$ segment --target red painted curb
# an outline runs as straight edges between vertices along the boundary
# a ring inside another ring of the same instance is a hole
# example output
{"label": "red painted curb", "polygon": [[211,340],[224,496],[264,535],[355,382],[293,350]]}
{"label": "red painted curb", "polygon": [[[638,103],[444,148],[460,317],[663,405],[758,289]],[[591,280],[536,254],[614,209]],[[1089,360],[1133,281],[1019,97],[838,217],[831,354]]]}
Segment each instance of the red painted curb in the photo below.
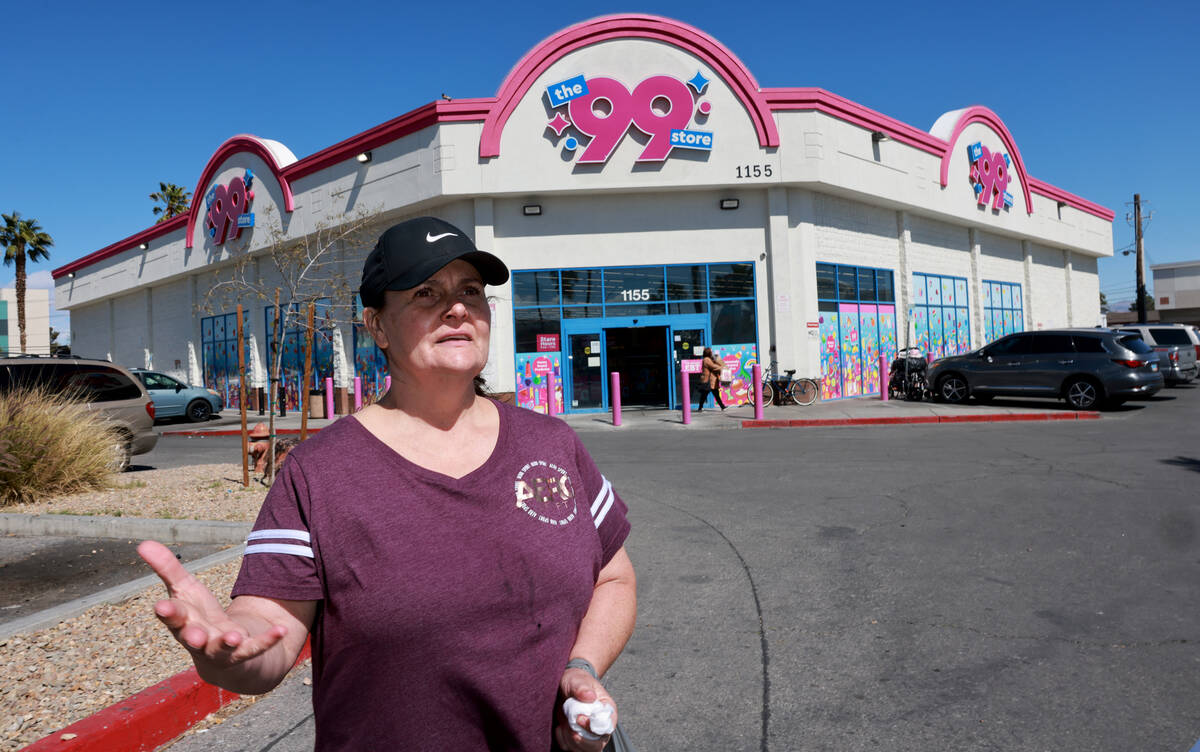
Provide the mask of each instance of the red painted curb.
{"label": "red painted curb", "polygon": [[[234,436],[241,435],[241,429],[235,430],[193,430],[163,431],[161,436]],[[275,435],[297,435],[301,433],[300,429],[276,429]],[[319,432],[322,428],[307,428],[309,434]]]}
{"label": "red painted curb", "polygon": [[741,428],[764,428],[885,425],[950,423],[1017,422],[1064,420],[1091,420],[1100,418],[1099,412],[1066,412],[1044,413],[953,415],[939,416],[882,417],[773,420],[759,420],[748,419],[741,422]]}
{"label": "red painted curb", "polygon": [[[175,675],[149,688],[22,748],[21,752],[149,752],[172,740],[215,711],[239,698],[238,694],[221,689],[202,680],[193,668]],[[310,645],[307,641],[298,658],[297,664],[310,657]],[[64,734],[73,734],[74,738],[63,740]]]}

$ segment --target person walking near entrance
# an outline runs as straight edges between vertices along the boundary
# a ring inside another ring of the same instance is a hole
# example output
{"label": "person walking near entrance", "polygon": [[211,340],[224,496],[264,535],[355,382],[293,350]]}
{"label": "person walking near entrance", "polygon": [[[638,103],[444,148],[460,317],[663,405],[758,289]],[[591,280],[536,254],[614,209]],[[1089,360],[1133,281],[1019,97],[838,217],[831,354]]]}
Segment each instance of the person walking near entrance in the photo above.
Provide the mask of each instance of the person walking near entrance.
{"label": "person walking near entrance", "polygon": [[703,359],[699,393],[699,405],[697,412],[702,411],[709,392],[712,392],[715,402],[723,412],[726,408],[720,396],[720,375],[724,368],[724,363],[717,359],[710,348],[706,347],[703,352]]}

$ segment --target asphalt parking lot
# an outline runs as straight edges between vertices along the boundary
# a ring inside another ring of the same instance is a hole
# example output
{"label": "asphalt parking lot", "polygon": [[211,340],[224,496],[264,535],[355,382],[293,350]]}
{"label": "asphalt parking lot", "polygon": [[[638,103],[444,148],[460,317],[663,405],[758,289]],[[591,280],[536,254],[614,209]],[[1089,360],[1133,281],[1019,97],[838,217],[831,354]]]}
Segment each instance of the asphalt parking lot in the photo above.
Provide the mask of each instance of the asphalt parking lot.
{"label": "asphalt parking lot", "polygon": [[[1112,750],[1190,750],[1200,736],[1200,631],[1194,618],[1200,605],[1200,453],[1200,389],[1183,387],[1090,421],[680,432],[672,429],[587,431],[583,441],[630,506],[634,529],[627,545],[639,574],[639,625],[607,680],[631,735],[642,750]],[[172,750],[311,750],[310,689],[297,678],[286,681],[275,696],[206,733],[184,738]]]}

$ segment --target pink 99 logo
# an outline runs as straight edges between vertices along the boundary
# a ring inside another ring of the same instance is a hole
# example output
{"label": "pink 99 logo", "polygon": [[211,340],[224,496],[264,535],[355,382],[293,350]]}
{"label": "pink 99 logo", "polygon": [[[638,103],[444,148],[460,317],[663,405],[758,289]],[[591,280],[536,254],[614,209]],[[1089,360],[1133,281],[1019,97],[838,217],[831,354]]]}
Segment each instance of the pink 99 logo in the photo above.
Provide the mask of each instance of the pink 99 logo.
{"label": "pink 99 logo", "polygon": [[218,185],[211,189],[206,199],[207,210],[205,224],[209,235],[215,245],[220,245],[228,239],[240,237],[241,228],[253,226],[255,216],[247,211],[254,195],[251,189],[253,182],[253,173],[247,169],[244,177],[236,177],[226,185]]}
{"label": "pink 99 logo", "polygon": [[979,206],[985,206],[991,203],[993,210],[1009,209],[1013,203],[1012,194],[1006,191],[1011,179],[1009,155],[999,151],[993,152],[978,142],[968,146],[968,154],[971,165],[970,178],[973,184]]}
{"label": "pink 99 logo", "polygon": [[[670,76],[660,75],[645,79],[630,91],[621,82],[609,77],[586,78],[579,76],[547,87],[546,96],[553,109],[566,105],[569,119],[560,110],[547,125],[560,137],[569,126],[590,138],[577,160],[581,163],[605,163],[632,126],[650,137],[636,162],[664,161],[675,147],[711,151],[713,144],[713,133],[687,129],[696,113],[704,117],[712,110],[709,102],[696,100],[706,89],[709,81],[699,73],[686,83]],[[565,140],[564,147],[571,152],[580,147],[579,140],[573,135]]]}

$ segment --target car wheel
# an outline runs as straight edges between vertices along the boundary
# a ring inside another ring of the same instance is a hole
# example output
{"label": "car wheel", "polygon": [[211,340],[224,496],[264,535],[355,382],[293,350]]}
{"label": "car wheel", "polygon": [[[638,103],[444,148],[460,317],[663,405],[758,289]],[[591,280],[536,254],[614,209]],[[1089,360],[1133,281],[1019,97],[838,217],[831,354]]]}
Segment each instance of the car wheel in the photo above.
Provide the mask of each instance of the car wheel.
{"label": "car wheel", "polygon": [[1066,402],[1073,408],[1079,410],[1089,410],[1094,408],[1100,400],[1100,391],[1096,384],[1088,379],[1079,378],[1069,381],[1064,389]]}
{"label": "car wheel", "polygon": [[210,419],[213,411],[211,406],[207,401],[198,399],[191,402],[188,406],[186,412],[188,419],[192,422],[204,422]]}
{"label": "car wheel", "polygon": [[940,400],[954,404],[960,404],[966,401],[969,391],[967,383],[962,377],[956,374],[950,374],[939,380],[936,395]]}

